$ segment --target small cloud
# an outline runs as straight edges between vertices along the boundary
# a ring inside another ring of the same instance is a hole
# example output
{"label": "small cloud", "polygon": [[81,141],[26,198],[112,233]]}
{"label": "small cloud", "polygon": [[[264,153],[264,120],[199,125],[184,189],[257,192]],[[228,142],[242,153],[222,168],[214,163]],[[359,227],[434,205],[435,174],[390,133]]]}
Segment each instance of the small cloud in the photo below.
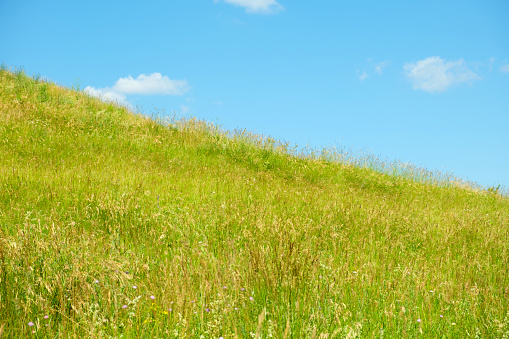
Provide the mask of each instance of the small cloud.
{"label": "small cloud", "polygon": [[219,100],[215,101],[211,103],[218,106],[222,106],[223,102]]}
{"label": "small cloud", "polygon": [[190,108],[189,107],[184,105],[180,105],[181,113],[184,114],[185,114],[190,111]]}
{"label": "small cloud", "polygon": [[361,81],[365,80],[368,76],[368,74],[364,71],[365,72],[361,72],[363,73],[359,75],[358,76]]}
{"label": "small cloud", "polygon": [[276,0],[214,0],[216,3],[220,1],[231,4],[237,6],[245,8],[247,13],[258,13],[263,14],[274,13],[283,10],[283,6],[279,4]]}
{"label": "small cloud", "polygon": [[375,72],[380,75],[382,75],[383,71],[383,69],[387,66],[389,62],[387,61],[383,61],[381,62],[375,66]]}
{"label": "small cloud", "polygon": [[507,65],[502,65],[504,66],[500,67],[500,71],[505,73],[509,73],[509,64],[505,64]]}
{"label": "small cloud", "polygon": [[122,94],[117,92],[111,88],[105,87],[107,88],[95,88],[91,86],[87,86],[83,91],[87,94],[98,98],[104,101],[116,102],[120,104],[125,106],[132,107],[132,105],[127,101],[126,96]]}
{"label": "small cloud", "polygon": [[420,89],[429,92],[442,92],[448,89],[450,86],[463,83],[470,83],[475,80],[479,80],[481,78],[469,69],[462,59],[448,63],[439,57],[434,56],[426,58],[415,63],[408,63],[403,66],[407,77],[412,83],[414,89]]}
{"label": "small cloud", "polygon": [[127,100],[126,95],[130,94],[147,95],[182,95],[189,90],[189,86],[186,80],[173,80],[159,73],[154,73],[149,75],[141,74],[135,79],[129,75],[128,77],[118,79],[113,87],[95,88],[91,86],[87,86],[84,91],[86,93],[92,96],[100,98],[101,100],[117,102],[117,103],[132,107],[132,106]]}
{"label": "small cloud", "polygon": [[119,78],[113,87],[116,92],[128,94],[155,95],[153,94],[172,95],[181,95],[188,91],[189,87],[186,80],[173,80],[159,73],[154,73],[150,75],[141,74],[135,79],[130,76],[123,78]]}

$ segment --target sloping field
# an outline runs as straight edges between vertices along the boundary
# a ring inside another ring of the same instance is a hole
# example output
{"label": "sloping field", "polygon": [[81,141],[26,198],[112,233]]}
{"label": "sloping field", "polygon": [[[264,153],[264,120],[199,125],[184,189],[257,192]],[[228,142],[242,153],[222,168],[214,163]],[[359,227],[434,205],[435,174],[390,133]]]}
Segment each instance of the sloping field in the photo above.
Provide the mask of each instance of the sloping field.
{"label": "sloping field", "polygon": [[322,159],[297,157],[278,143],[246,133],[227,133],[197,120],[174,120],[165,124],[131,113],[127,109],[98,101],[80,93],[3,69],[0,73],[0,336],[11,338],[412,338],[500,338],[509,336],[509,199],[499,194],[451,185],[437,185]]}

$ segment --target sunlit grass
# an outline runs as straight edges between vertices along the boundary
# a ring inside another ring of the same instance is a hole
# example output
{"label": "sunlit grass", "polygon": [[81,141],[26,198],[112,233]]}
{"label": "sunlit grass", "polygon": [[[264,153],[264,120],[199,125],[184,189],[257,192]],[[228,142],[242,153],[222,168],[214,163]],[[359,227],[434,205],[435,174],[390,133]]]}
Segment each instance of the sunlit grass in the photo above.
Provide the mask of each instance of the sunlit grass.
{"label": "sunlit grass", "polygon": [[407,337],[452,338],[491,338],[509,336],[509,199],[494,188],[490,192],[446,176],[335,150],[301,153],[284,144],[243,131],[230,132],[194,119],[175,119],[157,121],[73,91],[2,68],[0,78],[0,335],[15,338],[91,337],[196,338],[402,338]]}

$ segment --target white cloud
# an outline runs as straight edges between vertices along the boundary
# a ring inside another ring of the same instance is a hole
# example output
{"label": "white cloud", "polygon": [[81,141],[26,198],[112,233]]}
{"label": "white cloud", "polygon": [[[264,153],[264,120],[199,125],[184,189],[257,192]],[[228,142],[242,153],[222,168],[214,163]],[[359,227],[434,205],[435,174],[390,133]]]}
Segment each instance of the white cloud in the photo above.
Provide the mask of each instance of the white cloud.
{"label": "white cloud", "polygon": [[481,78],[469,69],[462,59],[452,62],[447,62],[439,57],[434,56],[426,58],[415,63],[408,63],[404,65],[404,69],[408,78],[412,83],[414,89],[420,89],[429,92],[442,92],[448,89],[450,86],[463,83],[469,83],[475,80],[479,80]]}
{"label": "white cloud", "polygon": [[96,88],[89,86],[87,86],[84,90],[84,92],[90,95],[98,98],[104,101],[109,101],[116,102],[120,104],[125,105],[130,107],[131,106],[124,95],[113,90],[114,89],[108,88]]}
{"label": "white cloud", "polygon": [[[276,0],[222,0],[227,3],[237,6],[244,7],[248,13],[273,13],[282,10],[283,6],[279,4]],[[214,0],[214,2],[219,2],[220,0]]]}
{"label": "white cloud", "polygon": [[155,94],[172,95],[183,95],[189,88],[188,84],[186,80],[173,80],[159,73],[154,73],[150,75],[141,74],[135,79],[130,76],[123,78],[119,78],[113,87],[116,92],[128,94],[132,94],[151,95]]}
{"label": "white cloud", "polygon": [[500,69],[500,71],[504,72],[505,73],[509,73],[509,64],[505,64],[507,65],[503,65]]}
{"label": "white cloud", "polygon": [[91,86],[87,86],[84,91],[86,94],[100,98],[101,100],[117,102],[130,107],[133,106],[127,101],[126,94],[153,95],[181,95],[188,91],[189,87],[186,80],[172,80],[167,77],[159,73],[154,73],[149,75],[141,74],[135,79],[130,76],[118,79],[113,87],[95,88]]}

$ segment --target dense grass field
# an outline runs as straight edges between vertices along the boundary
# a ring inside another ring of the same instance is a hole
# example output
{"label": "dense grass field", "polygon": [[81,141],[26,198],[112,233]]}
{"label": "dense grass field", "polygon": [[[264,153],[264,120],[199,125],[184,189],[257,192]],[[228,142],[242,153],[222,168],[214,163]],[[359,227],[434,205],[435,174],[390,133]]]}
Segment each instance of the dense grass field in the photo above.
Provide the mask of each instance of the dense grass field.
{"label": "dense grass field", "polygon": [[96,100],[79,91],[64,88],[3,68],[0,72],[0,338],[470,338],[509,338],[509,198],[495,190],[483,190],[449,181],[424,180],[417,175],[391,174],[332,159],[325,151],[305,157],[289,150],[289,146],[245,132],[230,133],[195,119],[156,120],[129,112],[126,108]]}

